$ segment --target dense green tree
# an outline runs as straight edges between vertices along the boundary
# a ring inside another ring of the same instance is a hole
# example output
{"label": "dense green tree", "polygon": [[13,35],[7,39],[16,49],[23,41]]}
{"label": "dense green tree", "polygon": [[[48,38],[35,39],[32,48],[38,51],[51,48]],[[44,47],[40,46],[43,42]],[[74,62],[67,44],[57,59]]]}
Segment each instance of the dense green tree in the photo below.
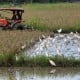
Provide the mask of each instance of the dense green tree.
{"label": "dense green tree", "polygon": [[62,2],[71,2],[76,1],[80,1],[80,0],[0,0],[0,4],[2,2],[7,2],[20,3],[24,3],[22,2],[29,3],[33,3],[37,2],[42,3],[49,3],[47,2],[51,3]]}

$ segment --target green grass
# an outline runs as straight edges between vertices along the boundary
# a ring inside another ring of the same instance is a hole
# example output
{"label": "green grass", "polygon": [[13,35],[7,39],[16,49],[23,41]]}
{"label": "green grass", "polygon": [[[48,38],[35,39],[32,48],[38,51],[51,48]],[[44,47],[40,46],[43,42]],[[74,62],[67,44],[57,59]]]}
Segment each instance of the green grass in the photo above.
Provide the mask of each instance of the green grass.
{"label": "green grass", "polygon": [[28,26],[32,27],[36,30],[44,31],[48,31],[48,29],[45,24],[41,22],[41,19],[37,17],[34,17],[30,19],[26,24]]}
{"label": "green grass", "polygon": [[33,3],[33,4],[25,4],[21,6],[26,7],[26,5],[28,9],[35,10],[45,10],[43,9],[50,10],[57,9],[61,8],[61,9],[74,8],[79,8],[80,7],[79,3],[46,3],[48,4],[41,3],[43,4],[39,3],[35,3],[37,4]]}
{"label": "green grass", "polygon": [[49,62],[49,58],[55,62],[57,66],[55,67],[80,67],[80,59],[76,59],[73,57],[65,58],[67,57],[61,56],[56,56],[58,55],[50,57],[46,57],[45,55],[39,55],[31,57],[30,56],[18,55],[18,60],[16,60],[16,56],[13,54],[5,54],[7,55],[0,54],[0,67],[4,66],[5,67],[10,67],[8,66],[12,67],[10,66],[15,67],[13,66],[18,67],[22,66],[29,67],[50,67],[51,66]]}

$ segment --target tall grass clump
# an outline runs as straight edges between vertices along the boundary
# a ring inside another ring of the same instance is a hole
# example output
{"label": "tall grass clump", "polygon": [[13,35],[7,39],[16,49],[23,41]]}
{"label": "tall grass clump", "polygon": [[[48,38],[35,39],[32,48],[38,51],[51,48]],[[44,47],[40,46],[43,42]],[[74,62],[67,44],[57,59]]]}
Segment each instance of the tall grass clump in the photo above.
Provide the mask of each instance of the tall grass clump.
{"label": "tall grass clump", "polygon": [[48,30],[48,26],[47,28],[46,25],[43,23],[42,23],[41,19],[37,17],[32,17],[34,18],[29,19],[26,25],[32,27],[36,30],[44,31]]}
{"label": "tall grass clump", "polygon": [[20,66],[35,67],[48,67],[49,65],[48,58],[46,56],[42,55],[43,56],[40,55],[38,56],[34,56],[32,57],[28,56],[24,57],[26,56],[21,56],[17,62],[17,65]]}
{"label": "tall grass clump", "polygon": [[35,66],[40,66],[44,67],[49,66],[48,57],[47,57],[44,55],[38,55],[34,57],[34,62]]}
{"label": "tall grass clump", "polygon": [[0,54],[0,66],[5,66],[3,67],[8,66],[13,66],[15,62],[15,56],[12,54],[7,54],[3,55],[5,54]]}
{"label": "tall grass clump", "polygon": [[80,65],[80,59],[76,59],[72,56],[68,57],[63,56],[65,55],[60,56],[56,56],[58,55],[54,56],[53,55],[52,60],[55,61],[56,65],[59,67],[79,67]]}

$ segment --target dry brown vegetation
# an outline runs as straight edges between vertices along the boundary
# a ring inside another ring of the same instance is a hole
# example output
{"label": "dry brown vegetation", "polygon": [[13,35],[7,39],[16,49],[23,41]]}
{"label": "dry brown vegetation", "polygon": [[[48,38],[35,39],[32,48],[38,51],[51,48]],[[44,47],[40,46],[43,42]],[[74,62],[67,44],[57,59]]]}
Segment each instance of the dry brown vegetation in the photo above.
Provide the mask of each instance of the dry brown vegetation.
{"label": "dry brown vegetation", "polygon": [[[50,34],[48,33],[46,33],[38,31],[31,31],[33,32],[29,31],[25,30],[26,31],[0,31],[0,53],[6,53],[4,54],[9,53],[16,53],[20,51],[21,45],[22,47],[25,43],[28,49],[29,46],[30,48],[30,44],[35,42],[35,40],[37,40],[39,36],[41,36],[43,34],[47,36],[48,35]],[[31,44],[31,46],[32,46],[32,45]]]}

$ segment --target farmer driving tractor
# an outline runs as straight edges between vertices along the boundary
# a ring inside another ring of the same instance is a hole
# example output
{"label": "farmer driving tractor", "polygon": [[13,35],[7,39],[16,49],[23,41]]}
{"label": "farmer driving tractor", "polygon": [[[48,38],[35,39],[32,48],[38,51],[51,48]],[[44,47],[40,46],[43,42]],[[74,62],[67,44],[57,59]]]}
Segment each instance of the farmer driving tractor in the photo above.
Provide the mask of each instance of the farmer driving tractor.
{"label": "farmer driving tractor", "polygon": [[22,20],[22,12],[18,11],[13,11],[12,21],[13,20]]}

